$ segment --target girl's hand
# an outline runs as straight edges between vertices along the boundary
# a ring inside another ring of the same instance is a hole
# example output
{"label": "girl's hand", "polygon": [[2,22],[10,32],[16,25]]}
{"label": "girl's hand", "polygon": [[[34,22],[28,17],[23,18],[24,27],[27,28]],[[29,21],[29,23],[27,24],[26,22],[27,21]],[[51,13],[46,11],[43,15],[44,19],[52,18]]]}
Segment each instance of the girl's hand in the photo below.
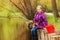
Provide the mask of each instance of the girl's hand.
{"label": "girl's hand", "polygon": [[34,21],[30,20],[30,23]]}
{"label": "girl's hand", "polygon": [[46,28],[44,28],[45,32],[47,32]]}
{"label": "girl's hand", "polygon": [[37,22],[36,25],[38,25]]}

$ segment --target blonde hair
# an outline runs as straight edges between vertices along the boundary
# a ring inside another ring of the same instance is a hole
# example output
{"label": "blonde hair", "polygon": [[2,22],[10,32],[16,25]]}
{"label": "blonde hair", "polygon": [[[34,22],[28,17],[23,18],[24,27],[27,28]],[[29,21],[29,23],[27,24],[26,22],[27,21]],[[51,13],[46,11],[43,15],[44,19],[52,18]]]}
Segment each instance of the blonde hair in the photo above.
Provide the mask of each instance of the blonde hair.
{"label": "blonde hair", "polygon": [[38,4],[37,9],[41,9],[42,7],[43,6],[39,5]]}

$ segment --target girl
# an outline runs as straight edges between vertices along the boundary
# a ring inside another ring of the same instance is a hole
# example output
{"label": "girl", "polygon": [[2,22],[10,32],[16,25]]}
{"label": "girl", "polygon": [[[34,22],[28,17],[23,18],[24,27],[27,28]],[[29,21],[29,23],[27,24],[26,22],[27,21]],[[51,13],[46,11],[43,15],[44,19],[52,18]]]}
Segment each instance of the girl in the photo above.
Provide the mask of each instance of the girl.
{"label": "girl", "polygon": [[[37,10],[33,20],[33,22],[37,25],[39,26],[34,27],[41,30],[41,35],[42,33],[41,37],[42,35],[41,40],[44,40],[43,33],[44,32],[42,32],[46,25],[47,27],[48,23],[45,15],[44,16],[44,11],[43,11],[41,6],[40,5],[36,7],[38,8],[35,10]],[[31,30],[31,32],[33,31],[35,30]],[[36,33],[36,32],[35,31],[35,33]]]}
{"label": "girl", "polygon": [[46,17],[44,13],[44,11],[43,11],[41,6],[37,6],[37,11],[34,17],[33,22],[40,25],[39,26],[38,28],[43,28],[48,25],[48,23]]}

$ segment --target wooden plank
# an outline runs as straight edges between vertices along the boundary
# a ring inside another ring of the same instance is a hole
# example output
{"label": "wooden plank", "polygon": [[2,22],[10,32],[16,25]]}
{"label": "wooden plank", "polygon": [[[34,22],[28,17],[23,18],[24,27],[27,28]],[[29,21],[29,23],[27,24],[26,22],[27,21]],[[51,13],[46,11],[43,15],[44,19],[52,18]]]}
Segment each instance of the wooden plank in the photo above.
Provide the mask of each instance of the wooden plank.
{"label": "wooden plank", "polygon": [[48,36],[46,31],[44,30],[39,30],[37,31],[38,35],[38,40],[48,40]]}

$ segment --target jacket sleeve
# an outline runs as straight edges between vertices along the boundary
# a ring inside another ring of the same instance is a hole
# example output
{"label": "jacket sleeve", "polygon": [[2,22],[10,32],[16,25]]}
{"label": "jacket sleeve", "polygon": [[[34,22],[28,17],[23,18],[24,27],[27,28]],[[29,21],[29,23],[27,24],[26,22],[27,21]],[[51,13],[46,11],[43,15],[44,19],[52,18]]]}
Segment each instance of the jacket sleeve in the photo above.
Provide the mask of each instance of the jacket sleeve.
{"label": "jacket sleeve", "polygon": [[45,26],[49,25],[48,24],[48,22],[46,18],[45,14],[42,15]]}

